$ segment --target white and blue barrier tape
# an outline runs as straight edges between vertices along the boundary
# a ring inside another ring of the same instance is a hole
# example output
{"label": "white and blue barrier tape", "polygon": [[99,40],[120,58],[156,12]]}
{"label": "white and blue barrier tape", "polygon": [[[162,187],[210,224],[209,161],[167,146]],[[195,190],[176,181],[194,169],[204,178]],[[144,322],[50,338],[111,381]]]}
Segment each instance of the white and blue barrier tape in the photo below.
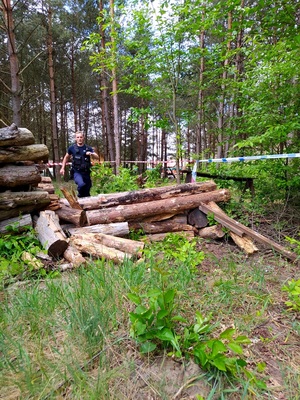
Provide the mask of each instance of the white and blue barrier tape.
{"label": "white and blue barrier tape", "polygon": [[220,162],[232,162],[241,161],[241,162],[245,161],[260,160],[272,159],[293,158],[300,158],[300,153],[291,153],[289,154],[279,154],[269,155],[249,156],[237,157],[225,158],[205,159],[201,160],[197,160],[197,162],[205,163]]}

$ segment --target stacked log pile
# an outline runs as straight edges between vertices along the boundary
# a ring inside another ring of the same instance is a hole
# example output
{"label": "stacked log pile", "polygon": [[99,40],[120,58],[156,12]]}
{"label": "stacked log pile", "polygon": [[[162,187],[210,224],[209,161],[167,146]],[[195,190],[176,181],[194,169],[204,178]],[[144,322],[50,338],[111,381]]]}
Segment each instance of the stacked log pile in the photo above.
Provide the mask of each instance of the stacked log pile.
{"label": "stacked log pile", "polygon": [[[78,199],[64,190],[65,199],[60,199],[61,208],[56,213],[61,223],[62,230],[69,238],[69,244],[81,254],[96,257],[104,257],[117,262],[133,255],[140,256],[144,242],[162,240],[169,232],[180,232],[190,239],[196,236],[213,239],[221,239],[225,234],[225,228],[236,244],[248,255],[255,253],[258,249],[253,241],[257,241],[279,252],[289,259],[295,261],[296,255],[276,243],[228,217],[216,203],[230,200],[230,192],[226,189],[217,189],[215,182],[210,181],[146,189],[136,191],[102,195]],[[144,238],[140,241],[128,241],[129,239],[121,238],[128,235],[130,231],[144,233]],[[216,222],[214,226],[208,226],[207,214],[212,214]],[[73,221],[69,216],[73,215]]]}
{"label": "stacked log pile", "polygon": [[48,161],[49,152],[47,147],[42,144],[35,144],[35,140],[33,135],[27,128],[18,128],[14,123],[10,127],[0,128],[0,222],[23,215],[29,214],[47,208],[52,202],[58,204],[58,197],[54,195],[54,189],[52,184],[46,188],[41,185],[43,179],[38,165]]}

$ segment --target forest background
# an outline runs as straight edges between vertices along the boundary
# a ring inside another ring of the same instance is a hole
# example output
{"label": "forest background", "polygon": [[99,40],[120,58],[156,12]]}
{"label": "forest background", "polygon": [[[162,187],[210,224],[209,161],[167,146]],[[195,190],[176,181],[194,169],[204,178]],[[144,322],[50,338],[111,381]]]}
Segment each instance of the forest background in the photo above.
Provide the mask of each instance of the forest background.
{"label": "forest background", "polygon": [[[299,106],[300,10],[299,1],[241,0],[208,1],[198,0],[170,1],[129,1],[81,0],[71,1],[49,0],[44,1],[2,0],[0,40],[0,127],[9,125],[13,122],[32,131],[38,143],[47,144],[53,162],[58,164],[74,138],[74,131],[84,130],[89,144],[94,146],[104,160],[112,162],[116,172],[129,161],[138,161],[139,174],[146,169],[146,161],[165,162],[172,158],[179,170],[183,161],[217,157],[268,154],[294,153],[299,151],[300,131]],[[255,163],[254,170],[249,171],[251,164],[230,166],[234,173],[252,175],[264,173],[277,179],[277,186],[283,189],[300,187],[299,159]],[[59,180],[58,168],[55,175]]]}

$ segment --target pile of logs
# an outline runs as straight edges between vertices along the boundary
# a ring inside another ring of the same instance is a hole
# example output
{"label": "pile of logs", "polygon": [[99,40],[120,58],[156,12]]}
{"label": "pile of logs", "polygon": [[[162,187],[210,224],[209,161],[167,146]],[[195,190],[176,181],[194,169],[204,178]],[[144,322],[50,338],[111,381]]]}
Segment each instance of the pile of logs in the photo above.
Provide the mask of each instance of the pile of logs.
{"label": "pile of logs", "polygon": [[0,129],[0,221],[41,210],[58,201],[58,197],[54,193],[54,188],[50,181],[50,186],[44,187],[43,177],[41,175],[39,165],[48,161],[49,152],[47,147],[42,144],[35,144],[35,140],[33,135],[27,128],[18,128],[14,123],[9,127]]}
{"label": "pile of logs", "polygon": [[[71,193],[62,187],[61,190],[64,195],[61,199],[56,195],[50,178],[41,176],[39,164],[48,160],[47,146],[34,144],[34,138],[29,130],[12,125],[12,127],[0,129],[0,234],[4,232],[12,225],[20,231],[29,225],[34,227],[41,243],[47,251],[49,257],[60,263],[65,262],[66,268],[71,268],[85,263],[91,258],[104,258],[118,263],[127,258],[140,258],[145,242],[161,240],[170,232],[180,232],[188,238],[199,237],[221,240],[225,233],[225,229],[237,245],[248,255],[259,251],[254,242],[277,251],[294,262],[297,256],[275,242],[228,217],[217,204],[230,200],[230,191],[226,189],[218,189],[214,181],[209,181],[144,189],[135,191],[101,195],[77,199],[75,193]],[[143,240],[132,240],[128,238],[130,232],[141,232],[144,236]],[[215,220],[214,225],[209,224],[208,220]],[[211,214],[212,218],[207,217]]]}
{"label": "pile of logs", "polygon": [[[235,243],[248,255],[259,251],[253,241],[257,241],[266,247],[276,250],[290,260],[295,261],[296,255],[275,242],[228,217],[216,203],[229,201],[231,193],[226,189],[218,189],[214,181],[202,182],[160,187],[113,194],[106,194],[90,197],[77,199],[75,195],[62,188],[65,198],[60,199],[60,208],[55,211],[42,211],[36,222],[36,229],[42,243],[48,247],[48,253],[55,257],[63,257],[72,267],[87,262],[85,257],[104,258],[118,262],[122,261],[126,258],[140,257],[145,243],[163,239],[169,232],[179,232],[188,238],[199,237],[220,240],[225,234],[225,228]],[[144,235],[140,241],[127,239],[130,232],[138,232]],[[209,226],[207,214],[212,215],[215,222],[213,226]]]}

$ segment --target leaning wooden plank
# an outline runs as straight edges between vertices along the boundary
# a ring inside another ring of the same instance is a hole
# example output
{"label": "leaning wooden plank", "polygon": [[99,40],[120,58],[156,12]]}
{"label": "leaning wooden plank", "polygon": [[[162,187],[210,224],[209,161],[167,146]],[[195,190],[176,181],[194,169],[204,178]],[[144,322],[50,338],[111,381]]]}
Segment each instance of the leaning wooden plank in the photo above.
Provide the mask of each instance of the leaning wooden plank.
{"label": "leaning wooden plank", "polygon": [[41,181],[41,176],[38,169],[35,165],[25,166],[19,166],[11,164],[7,164],[0,167],[0,187],[14,188],[19,186],[30,185],[37,186]]}
{"label": "leaning wooden plank", "polygon": [[11,163],[19,161],[32,161],[36,162],[41,161],[48,161],[49,151],[46,145],[42,144],[31,144],[33,145],[21,146],[16,146],[12,147],[0,148],[0,163]]}
{"label": "leaning wooden plank", "polygon": [[61,224],[62,228],[68,236],[72,235],[88,233],[101,233],[114,236],[123,237],[129,235],[129,229],[128,222],[122,222],[118,223],[102,224],[90,225],[92,226],[77,227],[73,224]]}
{"label": "leaning wooden plank", "polygon": [[107,209],[92,210],[86,211],[88,222],[91,225],[96,224],[128,221],[139,220],[148,216],[162,214],[167,212],[170,213],[178,214],[185,210],[197,207],[201,202],[216,201],[228,201],[230,198],[230,192],[226,188],[209,192],[196,194],[180,197],[173,197],[169,199],[150,201],[145,203],[141,203],[111,207]]}
{"label": "leaning wooden plank", "polygon": [[41,243],[45,248],[51,257],[58,258],[64,253],[68,246],[68,242],[66,236],[60,227],[59,220],[57,216],[54,211],[47,210],[45,211],[41,211],[39,216],[36,221],[35,228],[38,238]]}
{"label": "leaning wooden plank", "polygon": [[14,232],[21,232],[25,230],[29,227],[33,227],[33,223],[32,218],[30,214],[26,214],[26,215],[16,217],[5,220],[0,222],[0,233],[6,233],[10,232],[12,227],[13,227]]}
{"label": "leaning wooden plank", "polygon": [[[209,192],[215,190],[218,186],[212,181],[205,182],[192,183],[184,184],[144,189],[128,192],[108,194],[101,194],[98,196],[94,196],[78,199],[78,201],[82,208],[86,210],[90,210],[111,207],[115,207],[119,205],[124,205],[149,202],[157,200],[168,199],[179,196],[188,196],[197,193]],[[66,202],[63,198],[61,202]]]}
{"label": "leaning wooden plank", "polygon": [[114,249],[120,250],[126,253],[129,253],[133,255],[141,256],[141,252],[144,247],[144,243],[142,242],[125,238],[116,237],[111,235],[107,235],[99,233],[88,233],[86,234],[77,234],[72,236],[76,238],[84,241],[97,242]]}
{"label": "leaning wooden plank", "polygon": [[64,195],[67,201],[71,208],[76,209],[82,210],[84,208],[79,204],[78,199],[74,190],[70,191],[66,188],[65,187],[61,187],[60,189]]}
{"label": "leaning wooden plank", "polygon": [[114,261],[114,262],[119,263],[123,261],[127,258],[127,259],[131,259],[132,255],[128,253],[123,252],[95,242],[91,242],[90,240],[86,240],[78,239],[75,237],[70,237],[70,244],[76,247],[80,252],[96,258],[103,258]]}
{"label": "leaning wooden plank", "polygon": [[221,213],[214,211],[212,207],[207,204],[201,204],[200,209],[204,212],[209,213],[209,212],[214,214],[214,218],[220,222],[221,224],[229,229],[235,224],[239,229],[243,231],[244,234],[261,243],[267,247],[275,250],[290,260],[295,261],[298,257],[294,252],[289,251],[284,247],[280,245],[272,240],[262,235],[243,225],[229,217],[221,215]]}
{"label": "leaning wooden plank", "polygon": [[[234,227],[232,226],[229,230],[229,234],[232,239],[238,247],[242,249],[245,253],[249,255],[253,254],[258,251],[258,249],[250,237],[246,236],[242,231],[242,236],[241,234],[237,234],[232,231],[233,228],[236,229],[235,225]],[[227,217],[226,213],[214,202],[209,202],[208,204],[213,210],[218,212],[225,217]]]}
{"label": "leaning wooden plank", "polygon": [[1,128],[0,131],[0,147],[7,146],[19,146],[30,145],[35,143],[35,140],[33,135],[28,129],[24,128],[19,128],[14,124],[13,124],[9,127]]}

